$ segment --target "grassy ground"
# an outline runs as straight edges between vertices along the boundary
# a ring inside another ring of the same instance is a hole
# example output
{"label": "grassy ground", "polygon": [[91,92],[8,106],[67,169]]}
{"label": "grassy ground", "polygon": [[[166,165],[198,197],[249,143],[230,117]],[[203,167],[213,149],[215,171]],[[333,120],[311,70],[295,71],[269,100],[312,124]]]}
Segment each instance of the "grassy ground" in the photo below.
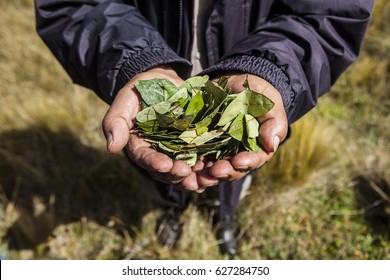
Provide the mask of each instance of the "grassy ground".
{"label": "grassy ground", "polygon": [[[225,259],[219,252],[211,228],[209,214],[193,203],[184,215],[184,233],[176,249],[169,250],[158,246],[154,232],[155,222],[160,212],[142,191],[142,187],[136,173],[122,155],[108,155],[105,151],[105,143],[100,122],[107,108],[94,94],[73,84],[35,33],[32,0],[1,0],[0,5],[2,12],[0,20],[0,245],[0,255],[13,259]],[[250,191],[240,205],[239,216],[242,227],[239,258],[246,259],[390,259],[390,163],[389,159],[390,119],[390,36],[390,1],[377,0],[373,20],[360,58],[341,78],[328,95],[320,100],[319,106],[293,126],[293,137],[258,175]]]}

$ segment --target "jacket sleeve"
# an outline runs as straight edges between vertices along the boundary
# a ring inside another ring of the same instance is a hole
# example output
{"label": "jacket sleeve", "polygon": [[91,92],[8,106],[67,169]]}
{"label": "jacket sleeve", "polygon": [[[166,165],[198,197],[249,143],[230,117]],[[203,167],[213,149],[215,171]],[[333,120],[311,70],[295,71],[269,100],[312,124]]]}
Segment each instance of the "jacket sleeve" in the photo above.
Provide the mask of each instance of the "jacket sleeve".
{"label": "jacket sleeve", "polygon": [[133,5],[126,4],[122,1],[82,0],[35,0],[37,31],[47,45],[71,77],[74,82],[93,90],[107,103],[111,103],[117,91],[122,87],[135,75],[157,65],[168,64],[172,65],[178,73],[185,73],[190,71],[191,65],[188,61],[178,56],[167,44],[158,32],[139,12]]}
{"label": "jacket sleeve", "polygon": [[327,92],[341,74],[358,56],[371,14],[374,0],[329,0],[325,1],[315,0],[276,0],[270,10],[270,14],[265,23],[253,28],[254,31],[234,45],[219,62],[204,71],[205,74],[223,70],[235,70],[254,74],[263,77],[280,91],[285,106],[289,122],[292,123],[316,105],[318,97]]}

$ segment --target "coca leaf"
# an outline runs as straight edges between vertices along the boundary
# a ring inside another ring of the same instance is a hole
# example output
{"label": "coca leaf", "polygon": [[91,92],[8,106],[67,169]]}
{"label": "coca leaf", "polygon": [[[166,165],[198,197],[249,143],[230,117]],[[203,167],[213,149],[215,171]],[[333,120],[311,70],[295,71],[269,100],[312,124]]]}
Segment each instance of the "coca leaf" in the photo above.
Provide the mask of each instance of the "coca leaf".
{"label": "coca leaf", "polygon": [[197,153],[185,153],[181,154],[177,154],[175,158],[177,160],[182,160],[186,162],[189,166],[193,166],[195,165],[198,158],[198,157]]}
{"label": "coca leaf", "polygon": [[183,88],[173,93],[173,94],[167,101],[171,102],[172,103],[180,100],[181,99],[185,100],[186,101],[189,97],[187,89]]}
{"label": "coca leaf", "polygon": [[198,146],[203,144],[217,137],[222,135],[225,132],[221,130],[222,131],[212,130],[214,131],[209,131],[202,134],[196,137],[191,143],[196,145]]}
{"label": "coca leaf", "polygon": [[194,76],[187,79],[180,88],[185,88],[190,92],[192,92],[193,89],[198,89],[202,88],[209,79],[210,78],[206,75],[202,76]]}
{"label": "coca leaf", "polygon": [[247,150],[253,152],[257,152],[261,150],[261,149],[257,142],[257,138],[253,138],[249,137],[244,140],[247,140],[243,142],[244,145]]}
{"label": "coca leaf", "polygon": [[244,123],[244,114],[239,114],[233,121],[228,131],[229,135],[230,135],[234,138],[239,141],[243,141],[245,128]]}
{"label": "coca leaf", "polygon": [[143,101],[147,106],[151,106],[166,100],[170,97],[170,95],[177,91],[176,87],[173,83],[168,80],[164,79],[153,79],[149,80],[140,80],[134,85],[140,94]]}
{"label": "coca leaf", "polygon": [[266,113],[272,109],[274,105],[274,102],[265,96],[261,94],[251,90],[245,90],[244,93],[249,97],[247,97],[250,101],[248,105],[247,113],[250,114],[255,117],[259,117]]}
{"label": "coca leaf", "polygon": [[198,137],[196,130],[187,130],[180,134],[179,138],[183,140],[184,141],[189,144],[190,143],[192,143],[195,138]]}
{"label": "coca leaf", "polygon": [[260,127],[259,123],[256,118],[255,119],[252,115],[246,114],[245,115],[245,121],[247,136],[251,138],[254,138],[258,137],[259,133],[259,127]]}
{"label": "coca leaf", "polygon": [[227,123],[235,118],[239,114],[250,114],[255,117],[259,117],[271,110],[274,105],[272,101],[265,96],[261,94],[251,90],[246,89],[237,95],[237,97],[232,100],[223,113],[217,125],[218,126],[223,126]]}
{"label": "coca leaf", "polygon": [[156,132],[158,130],[159,126],[158,122],[155,120],[151,120],[149,121],[141,122],[137,122],[137,125],[141,130],[149,132]]}
{"label": "coca leaf", "polygon": [[204,106],[204,103],[203,98],[201,93],[198,93],[193,96],[186,109],[185,113],[187,116],[191,116],[191,122],[196,118],[199,112],[201,112]]}

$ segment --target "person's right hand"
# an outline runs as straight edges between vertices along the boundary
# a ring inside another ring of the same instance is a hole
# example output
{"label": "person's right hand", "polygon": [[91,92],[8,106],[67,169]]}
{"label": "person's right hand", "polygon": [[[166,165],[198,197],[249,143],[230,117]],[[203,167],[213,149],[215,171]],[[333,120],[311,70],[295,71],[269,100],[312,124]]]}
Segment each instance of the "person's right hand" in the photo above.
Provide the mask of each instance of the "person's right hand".
{"label": "person's right hand", "polygon": [[179,87],[184,81],[169,67],[157,67],[137,75],[132,79],[119,91],[104,118],[103,123],[103,128],[107,141],[107,149],[109,153],[117,153],[125,148],[131,160],[136,164],[147,171],[154,180],[170,184],[179,184],[185,179],[185,183],[183,187],[189,189],[197,189],[197,178],[189,165],[183,161],[174,161],[168,156],[153,149],[150,144],[138,136],[137,132],[133,130],[136,114],[141,110],[141,98],[135,87],[135,83],[139,80],[145,80],[157,78],[164,78],[169,80]]}

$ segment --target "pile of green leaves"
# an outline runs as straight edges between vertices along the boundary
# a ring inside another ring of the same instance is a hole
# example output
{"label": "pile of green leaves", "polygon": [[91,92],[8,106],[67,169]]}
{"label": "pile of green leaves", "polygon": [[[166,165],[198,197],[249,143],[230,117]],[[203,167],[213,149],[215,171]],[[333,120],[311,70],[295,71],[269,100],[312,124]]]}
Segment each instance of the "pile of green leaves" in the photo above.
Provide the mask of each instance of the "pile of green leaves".
{"label": "pile of green leaves", "polygon": [[173,159],[186,161],[192,167],[200,157],[206,157],[212,160],[216,160],[228,157],[244,150],[256,152],[260,150],[257,140],[260,125],[256,118],[266,113],[273,107],[274,103],[263,95],[250,89],[247,80],[243,85],[245,89],[238,93],[233,93],[227,86],[228,78],[224,77],[220,78],[218,82],[211,81],[208,76],[197,76],[187,79],[180,87],[176,87],[173,83],[166,79],[139,80],[136,85],[142,99],[142,110],[136,115],[136,122],[140,135],[156,149],[168,155]]}

